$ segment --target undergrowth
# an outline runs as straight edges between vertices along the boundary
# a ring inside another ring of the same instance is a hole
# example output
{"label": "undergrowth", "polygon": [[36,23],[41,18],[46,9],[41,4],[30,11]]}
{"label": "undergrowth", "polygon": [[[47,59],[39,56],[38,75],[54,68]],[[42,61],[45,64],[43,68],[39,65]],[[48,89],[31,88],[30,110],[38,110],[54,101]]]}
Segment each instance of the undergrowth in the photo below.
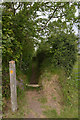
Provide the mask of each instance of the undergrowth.
{"label": "undergrowth", "polygon": [[[17,79],[16,77],[17,81],[24,83],[23,84],[23,89],[18,86],[17,87],[17,96],[18,110],[17,111],[13,113],[11,109],[11,104],[7,106],[9,107],[6,109],[8,109],[7,112],[5,110],[6,104],[5,105],[4,104],[3,114],[3,118],[23,118],[26,116],[24,115],[28,113],[28,109],[25,109],[24,105],[25,107],[25,102],[27,107],[27,100],[26,102],[27,99],[25,97],[26,87],[26,83],[28,83],[28,80],[26,75],[20,71],[18,70],[16,74],[17,75]],[[7,99],[6,99],[6,103],[8,102],[7,101],[10,101],[10,98],[9,98]]]}
{"label": "undergrowth", "polygon": [[59,115],[57,115],[55,111],[51,109],[50,110],[46,110],[45,109],[44,114],[46,114],[47,117],[51,118],[55,117],[54,118],[58,117],[61,118],[78,118],[78,60],[77,60],[70,75],[70,76],[67,77],[67,76],[64,71],[63,67],[56,67],[53,65],[51,66],[49,65],[46,67],[47,62],[43,62],[45,63],[41,66],[42,74],[40,80],[40,84],[42,79],[47,77],[47,80],[50,80],[51,75],[53,75],[57,74],[59,77],[59,79],[58,80],[61,86],[61,91],[63,95],[63,109],[61,110],[61,114]]}

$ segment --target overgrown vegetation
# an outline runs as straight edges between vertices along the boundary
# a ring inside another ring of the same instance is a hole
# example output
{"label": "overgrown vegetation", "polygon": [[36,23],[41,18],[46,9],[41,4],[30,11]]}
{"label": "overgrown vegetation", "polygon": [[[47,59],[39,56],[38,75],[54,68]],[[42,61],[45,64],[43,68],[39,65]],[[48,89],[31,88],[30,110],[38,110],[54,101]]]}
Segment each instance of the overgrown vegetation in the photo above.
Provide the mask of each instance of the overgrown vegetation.
{"label": "overgrown vegetation", "polygon": [[[33,71],[32,70],[32,66],[34,65],[36,69],[37,78],[37,82],[39,82],[40,84],[39,77],[47,77],[49,81],[50,80],[51,74],[57,74],[59,77],[59,83],[61,84],[62,88],[61,88],[64,98],[64,105],[68,105],[74,109],[73,105],[74,103],[76,108],[77,106],[77,97],[78,82],[75,75],[77,75],[77,63],[75,63],[77,60],[77,53],[78,49],[77,48],[78,38],[75,34],[73,27],[74,23],[76,26],[79,21],[78,20],[78,16],[75,16],[76,11],[78,8],[79,4],[75,2],[22,2],[3,2],[2,5],[2,10],[3,8],[2,15],[2,40],[3,38],[2,45],[2,56],[3,62],[2,77],[3,81],[2,84],[3,88],[2,92],[3,94],[3,98],[8,99],[10,98],[10,90],[9,69],[9,61],[13,60],[16,61],[16,70],[18,83],[22,81],[23,87],[20,88],[20,86],[17,87],[18,95],[23,94],[26,87],[25,85],[30,82],[30,78]],[[57,116],[56,112],[54,110],[50,110],[50,115],[51,115],[53,111],[56,117]],[[21,89],[24,89],[22,93]],[[46,100],[40,100],[43,102]]]}
{"label": "overgrown vegetation", "polygon": [[[7,108],[7,112],[3,108],[4,112],[3,112],[3,118],[25,118],[25,116],[27,116],[27,114],[30,112],[28,111],[28,105],[27,105],[27,101],[26,102],[27,98],[25,98],[25,91],[20,94],[19,93],[18,100],[17,101],[18,101],[18,109],[16,113],[14,113],[11,111],[11,107],[10,106],[11,104],[9,103],[8,108]],[[26,103],[26,105],[25,104]],[[24,98],[24,99],[23,98]],[[10,102],[10,101],[9,101]],[[25,107],[24,107],[25,106]],[[27,108],[27,109],[26,109]]]}
{"label": "overgrown vegetation", "polygon": [[59,34],[54,33],[56,34],[53,33],[48,39],[46,43],[45,41],[42,45],[40,45],[37,55],[37,57],[40,65],[45,59],[48,65],[52,65],[53,64],[54,66],[63,67],[67,75],[68,75],[68,77],[71,72],[74,64],[77,58],[77,49],[76,44],[77,46],[76,42],[77,40],[76,36],[72,35],[74,34],[69,34],[69,35],[65,33],[61,32],[60,34],[58,33]]}
{"label": "overgrown vegetation", "polygon": [[[54,66],[45,67],[45,68],[42,73],[40,80],[41,81],[41,80],[45,80],[47,78],[48,81],[50,81],[51,76],[57,74],[59,76],[58,81],[61,86],[61,92],[63,95],[61,106],[63,106],[63,110],[62,108],[59,116],[56,111],[56,110],[50,108],[46,108],[45,111],[42,112],[47,116],[45,117],[52,118],[78,118],[78,62],[79,62],[77,58],[77,61],[74,66],[71,74],[69,77],[66,76],[63,68],[55,67],[56,66],[52,67]],[[44,68],[44,67],[46,64],[44,63],[42,68]],[[56,101],[56,98],[52,96],[54,100],[55,99]],[[39,82],[41,83],[43,82]]]}

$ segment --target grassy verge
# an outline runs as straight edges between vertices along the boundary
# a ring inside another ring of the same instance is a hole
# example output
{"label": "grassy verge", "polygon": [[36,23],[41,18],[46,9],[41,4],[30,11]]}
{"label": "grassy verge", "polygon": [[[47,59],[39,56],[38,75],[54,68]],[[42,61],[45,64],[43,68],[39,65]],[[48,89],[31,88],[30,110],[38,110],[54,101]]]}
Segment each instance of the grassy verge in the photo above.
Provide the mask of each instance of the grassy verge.
{"label": "grassy verge", "polygon": [[[28,112],[28,108],[27,101],[25,100],[27,100],[25,96],[25,92],[19,96],[17,100],[18,104],[18,110],[17,111],[13,113],[11,110],[11,106],[8,106],[8,111],[4,113],[6,114],[3,114],[3,118],[25,118],[27,116]],[[23,98],[24,98],[24,99],[23,100]]]}
{"label": "grassy verge", "polygon": [[[55,109],[48,109],[44,111],[43,112],[44,116],[45,114],[47,118],[78,118],[78,115],[75,113],[79,111],[77,111],[72,108],[66,106],[64,109],[64,111],[61,111],[60,115],[58,115]],[[76,108],[75,107],[75,109],[76,109]]]}
{"label": "grassy verge", "polygon": [[61,85],[61,91],[63,95],[63,107],[59,116],[56,111],[57,110],[51,109],[44,109],[46,110],[42,112],[47,116],[45,117],[52,118],[78,118],[78,74],[79,76],[78,71],[79,73],[78,68],[78,61],[77,61],[74,66],[73,69],[72,74],[68,77],[66,76],[64,70],[61,68],[57,68],[49,66],[50,67],[45,68],[45,74],[43,74],[42,79],[44,76],[49,78],[50,80],[50,76],[49,72],[50,73],[53,75],[57,74],[59,77],[59,82]]}
{"label": "grassy verge", "polygon": [[22,80],[24,89],[23,89],[18,86],[17,87],[17,97],[18,109],[14,114],[11,110],[11,104],[10,99],[9,97],[6,101],[6,103],[3,110],[3,118],[25,118],[27,116],[28,112],[28,107],[26,99],[27,100],[26,96],[27,98],[26,93],[26,83],[28,83],[28,81],[27,76],[20,71],[17,71],[17,80],[20,81],[20,78]]}

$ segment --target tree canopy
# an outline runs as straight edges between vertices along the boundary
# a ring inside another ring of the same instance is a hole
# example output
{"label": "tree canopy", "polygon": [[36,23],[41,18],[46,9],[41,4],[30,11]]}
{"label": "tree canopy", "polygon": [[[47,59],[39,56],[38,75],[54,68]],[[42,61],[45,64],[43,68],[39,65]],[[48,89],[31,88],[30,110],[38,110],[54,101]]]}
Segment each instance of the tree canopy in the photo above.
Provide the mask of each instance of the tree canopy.
{"label": "tree canopy", "polygon": [[[65,63],[62,65],[66,65],[66,59],[68,60],[67,62],[71,62],[72,65],[76,59],[75,60],[76,50],[76,46],[75,48],[77,38],[74,33],[73,25],[76,23],[78,23],[78,17],[75,16],[76,9],[78,5],[78,3],[74,2],[6,2],[2,4],[3,13],[2,14],[2,24],[3,28],[2,29],[3,33],[2,37],[3,41],[3,66],[8,66],[9,61],[13,59],[14,60],[16,61],[18,69],[19,68],[24,70],[28,70],[27,69],[31,63],[31,61],[33,57],[36,53],[35,49],[41,49],[42,52],[44,48],[44,51],[47,51],[47,57],[50,53],[51,60],[54,61],[55,61],[56,64],[63,63]],[[42,48],[39,46],[43,46]]]}

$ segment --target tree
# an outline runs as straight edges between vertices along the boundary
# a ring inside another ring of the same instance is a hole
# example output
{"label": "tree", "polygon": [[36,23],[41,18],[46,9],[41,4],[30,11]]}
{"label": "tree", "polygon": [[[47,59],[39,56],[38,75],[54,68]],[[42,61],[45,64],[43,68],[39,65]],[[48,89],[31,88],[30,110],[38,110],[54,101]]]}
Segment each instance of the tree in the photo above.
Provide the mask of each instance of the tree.
{"label": "tree", "polygon": [[[65,2],[32,2],[7,2],[2,4],[3,9],[2,20],[2,30],[3,34],[2,35],[3,43],[2,45],[3,49],[3,53],[2,55],[3,59],[3,63],[4,77],[9,74],[8,71],[8,64],[10,60],[15,60],[17,65],[17,69],[18,69],[22,70],[26,72],[29,69],[32,62],[32,59],[35,54],[35,47],[39,48],[38,49],[37,54],[41,60],[42,55],[44,59],[49,58],[50,62],[59,65],[63,65],[67,64],[66,58],[69,62],[68,68],[73,65],[75,60],[75,56],[73,53],[74,50],[75,54],[76,54],[75,42],[76,38],[74,34],[73,28],[73,24],[76,22],[78,22],[76,16],[75,18],[76,7],[74,6],[78,6],[78,3],[71,2],[73,3]],[[68,47],[71,54],[71,57],[67,55],[67,58],[66,55],[67,53],[68,55]],[[71,37],[75,37],[74,38],[73,41]],[[72,59],[72,63],[71,61],[70,59]],[[6,80],[3,81],[7,81],[7,78]],[[3,82],[6,83],[7,85],[7,82]],[[70,44],[73,44],[73,47],[72,45]],[[44,55],[41,54],[45,53],[44,54]],[[55,59],[52,58],[54,57]],[[8,82],[9,84],[9,79]],[[62,37],[61,35],[62,33]],[[65,37],[66,35],[66,39]]]}
{"label": "tree", "polygon": [[12,12],[8,11],[10,10],[5,8],[3,9],[2,20],[2,24],[3,28],[2,26],[2,32],[3,32],[2,36],[3,42],[2,40],[3,53],[3,57],[2,55],[3,59],[3,68],[5,65],[5,68],[9,66],[8,65],[9,61],[13,59],[13,60],[17,61],[20,56],[20,54],[19,54],[21,51],[21,46],[20,42],[15,39],[15,36],[12,28],[13,24],[12,19]]}

